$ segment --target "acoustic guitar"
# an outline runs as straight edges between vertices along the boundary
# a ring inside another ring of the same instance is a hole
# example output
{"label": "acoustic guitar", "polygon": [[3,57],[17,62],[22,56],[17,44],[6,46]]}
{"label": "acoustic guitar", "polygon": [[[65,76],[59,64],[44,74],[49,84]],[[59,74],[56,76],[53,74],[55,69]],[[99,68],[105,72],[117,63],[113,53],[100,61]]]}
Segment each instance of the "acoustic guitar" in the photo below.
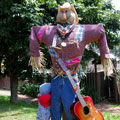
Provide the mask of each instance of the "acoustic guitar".
{"label": "acoustic guitar", "polygon": [[79,84],[75,84],[75,83],[72,76],[71,76],[70,72],[65,65],[62,59],[60,58],[59,57],[58,62],[62,68],[66,73],[66,74],[68,77],[68,78],[70,81],[74,91],[76,93],[77,97],[76,101],[71,105],[70,110],[70,111],[74,118],[74,120],[104,120],[104,118],[102,114],[94,107],[92,99],[88,96],[82,97],[78,88],[79,88]]}
{"label": "acoustic guitar", "polygon": [[86,96],[84,97],[83,98],[86,104],[86,106],[82,107],[82,106],[78,99],[71,105],[70,110],[70,111],[74,118],[74,120],[104,120],[104,118],[102,114],[94,107],[93,102],[91,98],[92,97]]}

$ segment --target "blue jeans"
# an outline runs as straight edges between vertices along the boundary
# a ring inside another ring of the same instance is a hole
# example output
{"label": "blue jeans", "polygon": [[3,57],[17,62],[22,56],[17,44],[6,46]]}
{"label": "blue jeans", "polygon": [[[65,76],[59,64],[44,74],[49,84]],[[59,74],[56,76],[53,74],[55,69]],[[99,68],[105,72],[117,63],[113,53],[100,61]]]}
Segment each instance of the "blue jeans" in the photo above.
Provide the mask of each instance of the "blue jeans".
{"label": "blue jeans", "polygon": [[[51,116],[52,120],[61,120],[62,109],[62,105],[64,107],[66,115],[68,119],[69,120],[73,120],[73,118],[71,114],[70,113],[70,107],[73,102],[75,99],[75,95],[76,95],[74,91],[73,90],[72,86],[68,78],[66,77],[68,76],[60,76],[56,78],[54,77],[52,78],[51,85],[51,96],[52,94],[51,99]],[[76,84],[77,82],[77,80],[73,80],[75,81]],[[73,76],[76,74],[72,75]]]}

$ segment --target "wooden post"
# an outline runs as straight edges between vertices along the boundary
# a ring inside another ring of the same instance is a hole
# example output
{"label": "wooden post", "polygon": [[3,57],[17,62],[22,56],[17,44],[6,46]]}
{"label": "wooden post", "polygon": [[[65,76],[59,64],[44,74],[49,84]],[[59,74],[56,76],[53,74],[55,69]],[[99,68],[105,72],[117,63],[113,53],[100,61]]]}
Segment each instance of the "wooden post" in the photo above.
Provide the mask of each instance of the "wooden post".
{"label": "wooden post", "polygon": [[95,86],[96,92],[98,90],[98,86],[97,73],[97,65],[96,60],[94,64],[95,70]]}
{"label": "wooden post", "polygon": [[98,80],[97,75],[97,64],[98,64],[96,60],[94,60],[93,59],[92,64],[94,64],[95,72],[95,89],[97,92],[98,88],[98,82],[97,78]]}
{"label": "wooden post", "polygon": [[114,98],[116,103],[120,103],[120,96],[118,92],[118,87],[116,81],[116,77],[114,77]]}

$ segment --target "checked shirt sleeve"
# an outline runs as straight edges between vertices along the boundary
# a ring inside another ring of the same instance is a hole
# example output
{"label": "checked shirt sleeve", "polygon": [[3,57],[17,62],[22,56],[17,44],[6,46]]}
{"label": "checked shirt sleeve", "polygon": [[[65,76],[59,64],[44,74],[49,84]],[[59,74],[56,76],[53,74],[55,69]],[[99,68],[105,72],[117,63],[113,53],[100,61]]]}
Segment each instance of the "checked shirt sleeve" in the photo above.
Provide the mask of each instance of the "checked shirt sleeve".
{"label": "checked shirt sleeve", "polygon": [[99,25],[87,25],[85,29],[86,29],[85,36],[84,35],[85,39],[87,45],[88,44],[92,42],[97,42],[98,44],[98,46],[100,50],[100,56],[102,61],[104,58],[110,58],[110,52],[108,46],[106,37],[105,30],[103,26],[104,25],[97,24]]}
{"label": "checked shirt sleeve", "polygon": [[105,58],[110,58],[110,53],[109,48],[107,42],[105,31],[104,27],[101,25],[100,26],[100,30],[99,28],[100,32],[100,35],[101,33],[99,40],[98,41],[98,45],[100,50],[101,60],[103,60]]}
{"label": "checked shirt sleeve", "polygon": [[35,57],[39,57],[40,55],[40,50],[39,43],[41,40],[42,35],[44,31],[43,30],[41,34],[40,32],[42,27],[40,26],[33,26],[31,29],[30,39],[29,46],[29,55]]}

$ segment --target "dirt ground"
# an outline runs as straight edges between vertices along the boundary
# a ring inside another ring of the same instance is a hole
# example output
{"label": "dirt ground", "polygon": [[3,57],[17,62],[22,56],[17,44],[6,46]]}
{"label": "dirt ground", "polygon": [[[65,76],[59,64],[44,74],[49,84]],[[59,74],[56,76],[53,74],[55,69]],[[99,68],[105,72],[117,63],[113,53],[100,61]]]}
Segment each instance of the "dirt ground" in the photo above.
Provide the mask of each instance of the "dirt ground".
{"label": "dirt ground", "polygon": [[120,107],[113,107],[110,105],[115,105],[115,103],[110,102],[106,100],[103,101],[97,104],[95,104],[95,106],[100,112],[104,112],[115,113],[120,114]]}
{"label": "dirt ground", "polygon": [[[94,105],[96,109],[100,111],[100,112],[104,112],[115,113],[120,114],[120,107],[112,107],[111,104],[113,104],[114,106],[114,104],[106,100],[103,101],[98,104],[96,104]],[[27,102],[27,103],[37,105],[38,103],[38,102],[37,98],[33,98],[23,95],[18,95],[18,100],[21,100]],[[0,95],[3,95],[10,96],[10,91],[8,90],[1,90],[0,88]]]}

